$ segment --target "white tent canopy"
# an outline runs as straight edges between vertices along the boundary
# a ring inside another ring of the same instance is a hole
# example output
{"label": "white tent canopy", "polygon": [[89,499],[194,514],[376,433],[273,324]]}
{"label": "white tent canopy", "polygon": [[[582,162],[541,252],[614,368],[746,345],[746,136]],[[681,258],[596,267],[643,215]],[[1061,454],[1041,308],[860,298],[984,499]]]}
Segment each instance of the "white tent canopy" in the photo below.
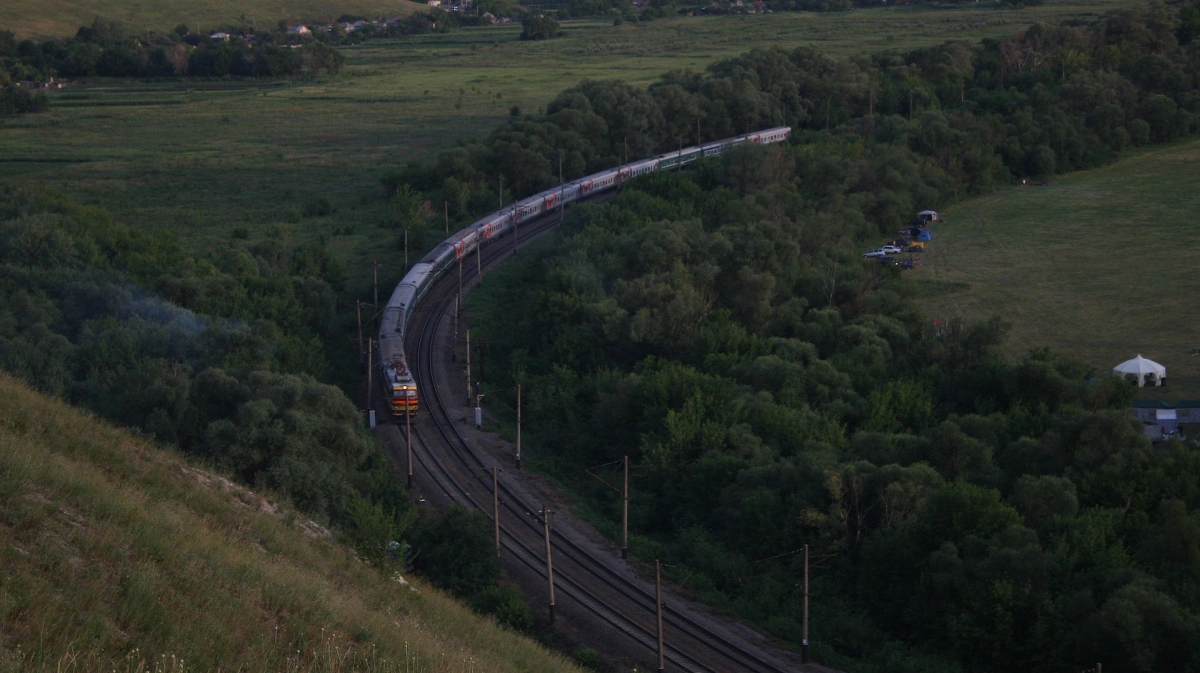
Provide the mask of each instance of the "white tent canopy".
{"label": "white tent canopy", "polygon": [[1142,387],[1148,384],[1152,385],[1161,386],[1166,378],[1166,371],[1165,367],[1151,360],[1144,358],[1140,355],[1118,365],[1113,370],[1114,375],[1124,377],[1136,377],[1137,386]]}

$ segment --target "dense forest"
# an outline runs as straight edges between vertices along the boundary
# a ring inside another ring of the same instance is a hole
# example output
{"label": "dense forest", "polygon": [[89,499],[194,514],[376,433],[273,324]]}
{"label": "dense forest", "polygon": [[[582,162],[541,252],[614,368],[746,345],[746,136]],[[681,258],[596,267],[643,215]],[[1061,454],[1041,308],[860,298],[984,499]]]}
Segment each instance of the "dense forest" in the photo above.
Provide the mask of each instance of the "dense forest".
{"label": "dense forest", "polygon": [[485,206],[500,174],[518,195],[557,184],[560,157],[568,178],[697,140],[715,138],[786,123],[797,129],[788,146],[746,147],[681,173],[653,174],[630,181],[606,205],[579,205],[567,218],[560,243],[509,268],[475,304],[477,331],[489,343],[489,396],[513,405],[511,387],[523,384],[530,463],[559,477],[615,532],[619,498],[585,470],[631,455],[635,468],[631,517],[637,555],[664,559],[687,590],[794,643],[800,634],[801,548],[809,544],[815,556],[813,638],[817,660],[854,671],[1079,671],[1102,661],[1107,670],[1200,671],[1200,455],[1177,441],[1152,447],[1128,411],[1131,388],[1070,359],[1040,350],[1014,361],[1002,356],[1004,324],[931,320],[913,307],[914,285],[901,271],[862,260],[861,248],[904,225],[917,212],[1010,182],[1105,164],[1130,148],[1188,137],[1197,130],[1200,10],[1187,3],[1114,12],[1093,25],[1036,26],[1012,38],[837,60],[807,50],[758,50],[695,73],[670,73],[644,91],[619,82],[587,82],[560,94],[543,114],[514,120],[485,139],[445,153],[436,167],[403,173],[462,212]]}
{"label": "dense forest", "polygon": [[[284,227],[275,227],[256,240],[244,232],[198,258],[187,255],[173,235],[139,232],[117,222],[102,208],[81,206],[53,191],[31,188],[0,191],[0,366],[42,390],[180,449],[251,486],[269,489],[312,517],[336,524],[367,559],[390,567],[409,561],[436,583],[516,628],[531,628],[532,619],[516,588],[498,586],[500,573],[485,516],[457,510],[419,522],[378,442],[367,432],[360,410],[332,380],[328,349],[344,344],[336,313],[337,296],[343,291],[347,271],[323,240],[297,243]],[[388,543],[406,540],[412,547],[404,554]]]}

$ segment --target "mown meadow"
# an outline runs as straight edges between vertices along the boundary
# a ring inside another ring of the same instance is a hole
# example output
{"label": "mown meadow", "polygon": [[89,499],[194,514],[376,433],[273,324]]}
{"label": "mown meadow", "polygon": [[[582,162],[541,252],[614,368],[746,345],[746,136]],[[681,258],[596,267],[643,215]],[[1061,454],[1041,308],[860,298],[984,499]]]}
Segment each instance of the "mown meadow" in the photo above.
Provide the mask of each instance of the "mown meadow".
{"label": "mown meadow", "polygon": [[1200,361],[1189,352],[1200,344],[1194,323],[1194,299],[1200,291],[1191,253],[1200,243],[1200,235],[1191,222],[1200,206],[1200,196],[1194,188],[1200,163],[1200,143],[1188,142],[1136,154],[1109,167],[1056,177],[1047,187],[1006,188],[993,195],[957,204],[943,212],[946,222],[936,226],[936,238],[922,257],[923,267],[914,274],[922,295],[921,302],[933,317],[981,319],[996,315],[1012,325],[1006,347],[1016,355],[1035,348],[1047,348],[1082,359],[1103,372],[1139,353],[1168,367],[1167,387],[1141,389],[1139,396],[1171,400],[1200,398]]}

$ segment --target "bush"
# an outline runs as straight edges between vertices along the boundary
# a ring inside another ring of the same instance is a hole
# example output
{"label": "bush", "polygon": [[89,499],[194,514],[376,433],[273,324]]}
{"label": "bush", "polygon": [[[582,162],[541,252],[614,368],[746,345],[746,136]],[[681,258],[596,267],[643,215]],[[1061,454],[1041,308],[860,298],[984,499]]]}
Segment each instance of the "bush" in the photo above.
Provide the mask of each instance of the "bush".
{"label": "bush", "polygon": [[326,196],[314,196],[307,200],[304,206],[303,211],[304,217],[310,217],[327,216],[333,212],[333,204]]}

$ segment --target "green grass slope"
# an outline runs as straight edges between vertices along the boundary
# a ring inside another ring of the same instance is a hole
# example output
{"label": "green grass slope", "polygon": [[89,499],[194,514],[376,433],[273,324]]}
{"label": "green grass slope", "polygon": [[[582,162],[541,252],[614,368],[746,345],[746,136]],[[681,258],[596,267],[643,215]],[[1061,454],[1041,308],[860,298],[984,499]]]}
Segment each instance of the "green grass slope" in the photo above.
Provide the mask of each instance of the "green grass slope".
{"label": "green grass slope", "polygon": [[413,589],[363,564],[320,527],[252,493],[188,465],[176,455],[106,425],[62,403],[36,394],[7,375],[0,374],[0,670],[233,670],[462,672],[475,671],[572,671],[578,669],[529,640],[501,629],[418,581]]}
{"label": "green grass slope", "polygon": [[1167,366],[1168,387],[1141,390],[1140,396],[1170,399],[1200,399],[1200,359],[1188,353],[1200,344],[1200,330],[1196,329],[1200,276],[1195,271],[1195,252],[1200,246],[1200,231],[1194,223],[1200,208],[1200,141],[1142,152],[1105,168],[1058,177],[1047,187],[1007,188],[993,195],[948,208],[917,274],[932,316],[982,318],[996,314],[1013,325],[1008,344],[1015,353],[1042,346],[1080,357],[1104,372],[1139,353]]}
{"label": "green grass slope", "polygon": [[355,14],[365,16],[393,16],[409,14],[420,5],[406,0],[259,0],[249,3],[232,0],[205,0],[201,3],[184,0],[5,0],[0,6],[0,29],[10,29],[20,37],[53,37],[73,34],[80,25],[89,24],[97,16],[122,22],[131,32],[140,33],[150,30],[166,32],[182,22],[195,30],[209,30],[236,25],[272,27],[280,20],[331,21],[344,14]]}

